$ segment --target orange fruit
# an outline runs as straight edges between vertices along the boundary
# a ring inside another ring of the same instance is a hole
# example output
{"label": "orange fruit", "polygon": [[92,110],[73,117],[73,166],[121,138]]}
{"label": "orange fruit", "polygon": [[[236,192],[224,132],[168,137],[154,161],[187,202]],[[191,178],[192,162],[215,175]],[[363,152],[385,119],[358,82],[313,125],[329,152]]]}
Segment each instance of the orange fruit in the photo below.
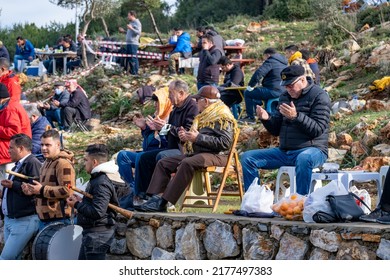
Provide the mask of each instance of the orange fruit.
{"label": "orange fruit", "polygon": [[291,208],[295,208],[298,204],[299,203],[295,201],[291,201],[289,204],[290,209]]}
{"label": "orange fruit", "polygon": [[291,200],[296,200],[298,197],[298,195],[296,194],[292,194],[290,197]]}
{"label": "orange fruit", "polygon": [[287,216],[288,215],[292,215],[294,212],[293,213],[293,208],[289,207],[286,211]]}
{"label": "orange fruit", "polygon": [[280,210],[286,211],[289,207],[288,203],[286,202],[282,202],[280,206]]}
{"label": "orange fruit", "polygon": [[291,215],[287,215],[286,214],[285,219],[290,220],[294,219],[293,218],[293,216]]}
{"label": "orange fruit", "polygon": [[297,206],[293,209],[293,213],[296,214],[301,214],[302,212],[302,210],[300,206]]}

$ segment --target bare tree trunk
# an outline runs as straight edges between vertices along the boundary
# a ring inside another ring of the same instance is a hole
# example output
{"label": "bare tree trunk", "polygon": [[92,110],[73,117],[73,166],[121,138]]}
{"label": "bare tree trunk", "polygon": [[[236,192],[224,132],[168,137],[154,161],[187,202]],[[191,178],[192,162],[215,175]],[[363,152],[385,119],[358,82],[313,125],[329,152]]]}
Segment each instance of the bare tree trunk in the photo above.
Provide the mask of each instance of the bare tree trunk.
{"label": "bare tree trunk", "polygon": [[154,16],[150,9],[145,5],[146,10],[147,10],[152,21],[153,26],[156,33],[161,44],[163,44],[163,42],[161,38],[161,36],[156,23],[155,20]]}
{"label": "bare tree trunk", "polygon": [[[89,67],[87,58],[87,54],[85,45],[83,43],[82,48],[82,64],[83,64],[85,68],[87,68]],[[84,27],[83,25],[82,35],[85,37],[86,34],[90,23],[91,21],[91,19],[87,21],[84,21]]]}
{"label": "bare tree trunk", "polygon": [[107,24],[104,18],[101,18],[102,23],[104,30],[104,31],[106,35],[106,37],[110,37],[110,36]]}
{"label": "bare tree trunk", "polygon": [[340,24],[336,22],[335,18],[333,16],[332,18],[334,25],[338,26],[340,28],[345,32],[349,34],[353,39],[353,40],[357,41],[357,38],[354,33],[350,31],[346,28]]}

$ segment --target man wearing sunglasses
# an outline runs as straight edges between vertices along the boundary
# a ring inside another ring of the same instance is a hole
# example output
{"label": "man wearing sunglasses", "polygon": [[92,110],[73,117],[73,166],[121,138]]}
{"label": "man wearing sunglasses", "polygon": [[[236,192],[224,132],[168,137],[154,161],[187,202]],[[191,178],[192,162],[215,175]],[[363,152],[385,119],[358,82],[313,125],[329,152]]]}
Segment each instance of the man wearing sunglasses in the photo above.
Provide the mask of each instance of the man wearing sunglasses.
{"label": "man wearing sunglasses", "polygon": [[309,194],[312,169],[319,167],[325,162],[328,156],[328,139],[330,112],[330,100],[327,92],[322,89],[305,76],[305,71],[303,67],[299,65],[292,65],[281,71],[281,85],[287,89],[280,97],[276,112],[271,115],[260,106],[257,106],[256,111],[258,118],[272,135],[279,136],[279,147],[266,149],[253,150],[245,152],[241,157],[241,161],[243,172],[245,190],[247,190],[255,178],[259,178],[259,169],[274,169],[284,166],[296,166],[296,171],[297,193],[304,195]]}

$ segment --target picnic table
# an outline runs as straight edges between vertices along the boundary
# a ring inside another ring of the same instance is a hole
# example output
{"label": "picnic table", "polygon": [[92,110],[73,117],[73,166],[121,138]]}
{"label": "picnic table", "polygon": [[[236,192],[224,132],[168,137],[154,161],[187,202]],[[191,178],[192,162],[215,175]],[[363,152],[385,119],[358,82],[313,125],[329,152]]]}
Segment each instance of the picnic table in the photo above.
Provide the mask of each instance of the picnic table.
{"label": "picnic table", "polygon": [[70,51],[60,52],[46,51],[45,49],[44,51],[36,49],[36,56],[37,54],[41,61],[42,60],[46,57],[52,58],[53,60],[53,74],[57,73],[56,72],[56,59],[58,58],[62,58],[63,60],[64,67],[63,68],[63,74],[66,75],[67,73],[67,68],[66,66],[68,57],[69,58],[76,58],[78,53]]}
{"label": "picnic table", "polygon": [[[235,58],[232,58],[231,61],[235,63],[239,64],[240,67],[242,71],[246,65],[253,63],[256,59],[248,59],[242,58],[242,55],[246,48],[247,47],[240,45],[242,46],[226,46],[224,47],[225,55],[227,56],[235,53],[239,55]],[[166,60],[167,56],[174,50],[175,46],[176,45],[169,44],[165,44],[167,45],[155,45],[154,47],[158,48],[161,55],[160,59],[154,61],[153,63],[154,65],[159,67],[159,74],[161,75],[165,66],[166,68],[169,64],[168,60]]]}

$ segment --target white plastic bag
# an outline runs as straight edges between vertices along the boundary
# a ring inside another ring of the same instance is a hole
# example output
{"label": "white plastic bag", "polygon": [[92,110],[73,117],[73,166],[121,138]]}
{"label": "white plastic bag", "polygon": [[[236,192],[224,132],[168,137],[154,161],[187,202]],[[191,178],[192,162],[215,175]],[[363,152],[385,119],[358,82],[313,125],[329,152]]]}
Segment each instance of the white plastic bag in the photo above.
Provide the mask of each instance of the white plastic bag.
{"label": "white plastic bag", "polygon": [[314,221],[312,217],[316,212],[321,211],[328,213],[332,213],[333,212],[330,206],[329,202],[326,201],[326,195],[343,195],[348,193],[343,184],[334,180],[325,186],[316,190],[310,194],[308,196],[304,203],[303,216],[304,221],[308,223],[313,223]]}
{"label": "white plastic bag", "polygon": [[264,213],[272,213],[271,207],[273,203],[274,197],[273,191],[272,191],[265,185],[261,186],[257,183],[259,178],[255,178],[247,191],[245,192],[241,206],[241,210],[245,211],[249,213],[259,212]]}
{"label": "white plastic bag", "polygon": [[[358,196],[361,199],[371,208],[371,198],[367,190],[363,189],[359,190],[356,186],[351,186],[349,190],[351,192]],[[356,202],[361,209],[362,209],[365,214],[370,214],[370,211],[364,204],[357,200]]]}

